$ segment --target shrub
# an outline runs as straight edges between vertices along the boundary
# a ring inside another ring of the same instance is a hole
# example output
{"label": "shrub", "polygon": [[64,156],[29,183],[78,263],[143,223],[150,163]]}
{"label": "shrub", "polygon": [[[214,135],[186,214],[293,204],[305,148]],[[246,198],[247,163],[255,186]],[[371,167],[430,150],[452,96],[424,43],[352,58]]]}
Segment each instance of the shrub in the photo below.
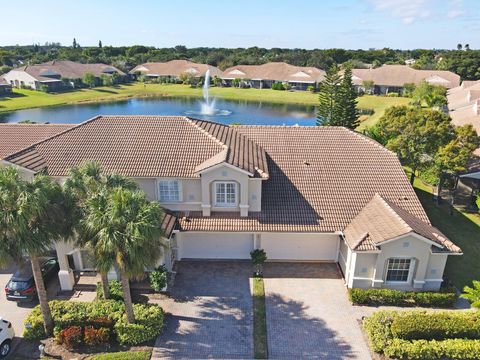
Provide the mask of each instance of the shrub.
{"label": "shrub", "polygon": [[400,95],[396,92],[390,92],[385,95],[388,97],[397,97]]}
{"label": "shrub", "polygon": [[391,325],[391,331],[394,337],[406,340],[415,340],[419,339],[430,340],[440,340],[457,338],[480,339],[480,314],[467,312],[466,313],[444,312],[432,313],[412,312],[414,313],[403,314],[396,317]]}
{"label": "shrub", "polygon": [[393,335],[391,331],[391,325],[398,312],[392,311],[378,311],[371,316],[364,319],[363,326],[368,336],[369,342],[371,347],[374,352],[382,353],[384,349],[388,346],[393,339]]}
{"label": "shrub", "polygon": [[[468,300],[472,305],[472,307],[474,307],[480,310],[480,281],[475,281],[475,279],[472,283],[472,287],[466,286],[463,288],[464,294],[461,295],[461,297]],[[480,202],[480,195],[477,199],[477,204],[479,204]]]}
{"label": "shrub", "polygon": [[310,85],[308,87],[307,85],[306,91],[315,92],[315,90],[316,90],[314,86]]}
{"label": "shrub", "polygon": [[168,274],[166,269],[164,266],[160,266],[149,274],[149,278],[150,284],[153,289],[158,292],[162,291],[167,285],[168,278]]}
{"label": "shrub", "polygon": [[116,333],[118,342],[122,344],[134,345],[142,343],[155,338],[161,333],[164,325],[164,313],[162,308],[156,305],[150,304],[134,304],[133,308],[136,321],[134,324],[129,324],[127,320],[126,314],[116,323],[114,328]]}
{"label": "shrub", "polygon": [[73,349],[81,345],[82,343],[82,328],[79,326],[71,326],[61,330],[57,338],[57,339],[59,343],[64,345],[67,349]]}
{"label": "shrub", "polygon": [[91,346],[99,344],[105,344],[109,342],[110,338],[111,330],[107,328],[103,327],[97,329],[92,326],[86,326],[84,329],[84,341],[86,345],[90,345]]}
{"label": "shrub", "polygon": [[285,90],[285,88],[283,84],[283,83],[280,82],[276,82],[272,84],[272,89],[275,90]]}
{"label": "shrub", "polygon": [[476,359],[480,359],[480,341],[478,340],[450,339],[442,341],[429,341],[423,340],[409,341],[398,339],[394,339],[390,345],[385,348],[384,354],[390,358],[407,359]]}
{"label": "shrub", "polygon": [[[109,281],[109,286],[110,296],[109,300],[123,301],[123,293],[122,289],[121,282],[116,280],[113,280]],[[97,285],[96,289],[97,299],[104,299],[103,287],[101,282],[98,282]]]}
{"label": "shrub", "polygon": [[440,292],[407,292],[390,289],[355,289],[349,289],[349,296],[351,301],[355,304],[377,306],[383,305],[398,306],[411,306],[436,307],[453,307],[457,297],[456,293],[454,289],[446,289]]}

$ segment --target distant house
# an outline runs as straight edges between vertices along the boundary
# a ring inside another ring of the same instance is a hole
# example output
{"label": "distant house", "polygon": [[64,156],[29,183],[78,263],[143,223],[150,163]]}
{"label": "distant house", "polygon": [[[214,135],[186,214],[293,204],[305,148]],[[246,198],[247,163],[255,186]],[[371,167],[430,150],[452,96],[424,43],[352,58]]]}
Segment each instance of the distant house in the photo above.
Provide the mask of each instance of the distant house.
{"label": "distant house", "polygon": [[470,124],[475,128],[478,134],[480,134],[480,80],[476,81],[463,81],[461,85],[448,91],[447,95],[449,114],[452,119],[452,123],[459,126]]}
{"label": "distant house", "polygon": [[150,62],[139,65],[132,69],[129,73],[133,75],[141,74],[150,78],[162,78],[179,79],[182,74],[189,74],[195,77],[204,77],[207,71],[210,70],[210,77],[220,76],[221,72],[217,67],[206,64],[201,64],[185,60],[173,60],[166,62]]}
{"label": "distant house", "polygon": [[90,73],[99,79],[103,74],[111,75],[115,73],[121,76],[125,75],[122,71],[112,66],[100,63],[94,64],[84,64],[71,61],[57,60],[45,63],[34,65],[29,65],[14,69],[4,75],[5,80],[12,86],[18,88],[30,88],[36,90],[40,90],[42,86],[48,86],[49,91],[61,90],[70,87],[75,87],[81,80],[85,74]]}
{"label": "distant house", "polygon": [[2,77],[0,77],[0,96],[3,95],[11,93],[12,90],[12,86]]}
{"label": "distant house", "polygon": [[325,78],[325,71],[314,67],[304,67],[296,66],[283,62],[270,62],[262,65],[239,65],[228,68],[223,72],[222,78],[227,85],[231,85],[235,79],[243,79],[250,86],[254,88],[271,88],[274,83],[287,83],[292,89],[301,90],[305,90],[310,86],[315,86]]}
{"label": "distant house", "polygon": [[417,85],[424,81],[434,85],[442,86],[448,89],[456,87],[460,84],[460,76],[450,71],[430,70],[417,70],[405,65],[384,65],[378,68],[362,69],[352,69],[352,81],[359,91],[364,91],[363,85],[364,81],[374,81],[374,94],[386,94],[392,91],[403,95],[404,85],[408,83],[412,83]]}

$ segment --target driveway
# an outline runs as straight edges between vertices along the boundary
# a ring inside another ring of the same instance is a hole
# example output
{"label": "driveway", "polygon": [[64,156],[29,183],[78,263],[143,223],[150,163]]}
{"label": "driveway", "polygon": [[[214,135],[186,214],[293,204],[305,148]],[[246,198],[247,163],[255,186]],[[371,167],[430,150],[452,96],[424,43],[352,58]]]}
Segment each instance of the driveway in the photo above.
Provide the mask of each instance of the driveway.
{"label": "driveway", "polygon": [[211,262],[191,261],[187,262],[183,261],[178,263],[178,268],[171,300],[160,302],[162,306],[168,314],[164,333],[158,337],[154,349],[152,359],[216,359],[253,358],[252,325],[252,302],[249,279],[252,271],[251,262],[233,261],[217,261]]}
{"label": "driveway", "polygon": [[266,299],[266,308],[269,357],[275,359],[292,359],[296,358],[325,359],[371,359],[369,351],[362,335],[358,321],[359,316],[348,301],[347,293],[336,264],[292,263],[267,263],[264,270]]}

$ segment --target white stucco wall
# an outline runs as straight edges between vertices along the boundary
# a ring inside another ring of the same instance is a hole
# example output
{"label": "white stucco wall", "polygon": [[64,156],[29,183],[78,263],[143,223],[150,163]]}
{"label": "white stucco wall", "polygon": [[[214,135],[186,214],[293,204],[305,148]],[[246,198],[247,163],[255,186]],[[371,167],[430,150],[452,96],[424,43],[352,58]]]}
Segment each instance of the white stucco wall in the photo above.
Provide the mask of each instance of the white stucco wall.
{"label": "white stucco wall", "polygon": [[20,83],[22,82],[26,85],[31,87],[32,88],[37,90],[37,84],[38,82],[32,76],[27,73],[23,71],[12,70],[3,76],[8,83],[15,82],[11,85],[15,87],[20,87]]}

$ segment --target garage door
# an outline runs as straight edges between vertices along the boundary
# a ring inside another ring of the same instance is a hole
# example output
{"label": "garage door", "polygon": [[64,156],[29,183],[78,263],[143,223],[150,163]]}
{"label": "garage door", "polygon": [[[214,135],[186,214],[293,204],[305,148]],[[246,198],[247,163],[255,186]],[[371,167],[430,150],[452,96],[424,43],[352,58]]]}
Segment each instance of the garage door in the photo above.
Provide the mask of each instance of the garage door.
{"label": "garage door", "polygon": [[250,252],[253,248],[253,234],[239,234],[217,233],[181,233],[180,241],[177,242],[179,249],[179,255],[180,259],[185,259],[189,258],[196,259],[250,259]]}
{"label": "garage door", "polygon": [[339,238],[337,235],[323,234],[312,234],[276,233],[267,234],[263,233],[261,236],[261,247],[266,251],[268,259],[273,260],[280,260],[333,261],[337,261],[338,245]]}

